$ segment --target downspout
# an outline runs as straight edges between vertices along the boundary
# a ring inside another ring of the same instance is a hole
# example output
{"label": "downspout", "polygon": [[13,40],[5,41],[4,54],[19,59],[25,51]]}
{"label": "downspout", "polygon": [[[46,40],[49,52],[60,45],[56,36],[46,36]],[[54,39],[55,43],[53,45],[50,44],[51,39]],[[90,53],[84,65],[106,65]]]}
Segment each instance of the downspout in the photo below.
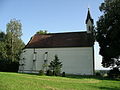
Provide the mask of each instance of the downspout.
{"label": "downspout", "polygon": [[94,56],[94,45],[92,46],[93,56],[93,75],[95,75],[95,64],[94,66],[95,62],[94,59],[95,61]]}

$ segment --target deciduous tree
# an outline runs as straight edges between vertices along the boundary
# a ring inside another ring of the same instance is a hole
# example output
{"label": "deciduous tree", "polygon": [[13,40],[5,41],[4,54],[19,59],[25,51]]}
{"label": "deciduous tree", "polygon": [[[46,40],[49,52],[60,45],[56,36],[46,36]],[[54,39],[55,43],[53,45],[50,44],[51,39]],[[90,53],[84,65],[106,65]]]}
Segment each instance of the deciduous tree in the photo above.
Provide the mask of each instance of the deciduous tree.
{"label": "deciduous tree", "polygon": [[105,67],[120,68],[120,0],[106,0],[101,4],[100,9],[100,11],[103,12],[103,13],[102,17],[101,15],[98,21],[97,22],[97,29],[96,40],[98,41],[100,48],[100,55],[102,55],[102,65]]}
{"label": "deciduous tree", "polygon": [[7,25],[6,33],[7,31],[6,36],[6,45],[8,58],[13,61],[17,61],[18,62],[21,51],[21,50],[24,46],[24,44],[21,39],[22,31],[22,25],[19,20],[14,19],[10,20],[10,21]]}
{"label": "deciduous tree", "polygon": [[0,32],[0,60],[5,59],[7,57],[6,52],[6,48],[5,37],[5,33],[4,32]]}
{"label": "deciduous tree", "polygon": [[35,33],[39,34],[47,34],[49,32],[46,30],[39,30],[39,31]]}

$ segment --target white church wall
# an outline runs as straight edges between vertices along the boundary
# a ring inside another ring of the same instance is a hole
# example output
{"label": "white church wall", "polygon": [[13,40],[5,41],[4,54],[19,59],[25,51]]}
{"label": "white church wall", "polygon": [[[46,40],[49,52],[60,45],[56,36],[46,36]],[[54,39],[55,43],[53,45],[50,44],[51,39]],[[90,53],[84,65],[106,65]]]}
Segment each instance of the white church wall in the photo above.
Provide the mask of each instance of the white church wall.
{"label": "white church wall", "polygon": [[[92,54],[93,50],[92,47],[82,47],[78,48],[39,48],[35,49],[36,54],[36,58],[34,70],[38,71],[42,69],[42,65],[43,65],[45,56],[45,52],[49,52],[46,54],[48,54],[47,58],[48,62],[47,62],[48,64],[53,60],[55,55],[58,55],[58,57],[62,63],[63,64],[62,71],[63,72],[67,72],[65,73],[71,74],[92,75],[93,73],[93,52]],[[24,72],[28,72],[31,73],[33,69],[33,57],[34,49],[25,49],[26,52],[24,54],[25,59]]]}

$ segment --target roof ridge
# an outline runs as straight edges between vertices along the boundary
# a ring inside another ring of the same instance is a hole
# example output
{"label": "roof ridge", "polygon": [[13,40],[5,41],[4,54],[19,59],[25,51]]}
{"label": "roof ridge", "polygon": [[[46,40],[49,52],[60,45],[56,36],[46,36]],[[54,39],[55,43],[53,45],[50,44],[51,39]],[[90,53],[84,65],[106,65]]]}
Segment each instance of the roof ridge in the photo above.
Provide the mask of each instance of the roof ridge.
{"label": "roof ridge", "polygon": [[63,32],[53,33],[41,34],[34,34],[37,35],[46,35],[59,34],[64,34],[77,33],[86,33],[88,31],[80,31],[76,32]]}

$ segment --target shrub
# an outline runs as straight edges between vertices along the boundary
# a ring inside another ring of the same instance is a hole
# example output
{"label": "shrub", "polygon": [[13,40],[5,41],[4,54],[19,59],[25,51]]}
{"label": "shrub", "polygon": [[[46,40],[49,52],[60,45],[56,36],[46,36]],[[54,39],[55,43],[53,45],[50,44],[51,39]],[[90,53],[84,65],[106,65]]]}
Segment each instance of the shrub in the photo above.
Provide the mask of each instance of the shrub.
{"label": "shrub", "polygon": [[0,71],[5,72],[18,72],[19,63],[14,61],[15,62],[11,62],[10,60],[2,59],[4,60],[0,60]]}
{"label": "shrub", "polygon": [[120,72],[119,68],[115,68],[111,69],[108,73],[108,77],[111,78],[116,78],[120,77]]}
{"label": "shrub", "polygon": [[62,75],[62,77],[65,77],[65,72],[63,72]]}
{"label": "shrub", "polygon": [[47,70],[46,76],[47,75],[48,76],[52,76],[53,74],[54,73],[50,70]]}
{"label": "shrub", "polygon": [[96,76],[101,76],[101,73],[100,72],[96,72]]}
{"label": "shrub", "polygon": [[42,70],[40,70],[39,73],[39,75],[44,75],[44,71]]}

